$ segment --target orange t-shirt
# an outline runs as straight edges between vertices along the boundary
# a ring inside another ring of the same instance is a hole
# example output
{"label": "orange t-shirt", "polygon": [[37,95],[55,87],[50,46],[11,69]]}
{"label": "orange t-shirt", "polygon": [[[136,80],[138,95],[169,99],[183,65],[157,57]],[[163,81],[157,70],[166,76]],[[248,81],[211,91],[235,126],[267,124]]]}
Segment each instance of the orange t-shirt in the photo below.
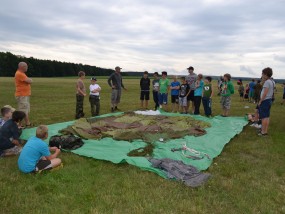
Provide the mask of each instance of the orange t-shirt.
{"label": "orange t-shirt", "polygon": [[15,85],[16,87],[15,96],[30,96],[31,94],[31,87],[29,83],[28,83],[24,81],[28,78],[25,73],[17,70],[15,74]]}

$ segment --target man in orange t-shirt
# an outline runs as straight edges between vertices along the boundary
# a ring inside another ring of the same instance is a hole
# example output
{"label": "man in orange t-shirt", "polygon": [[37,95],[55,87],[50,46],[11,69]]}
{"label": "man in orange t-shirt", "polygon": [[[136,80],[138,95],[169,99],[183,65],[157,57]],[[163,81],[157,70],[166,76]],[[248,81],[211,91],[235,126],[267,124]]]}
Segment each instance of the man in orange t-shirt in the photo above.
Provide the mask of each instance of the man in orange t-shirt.
{"label": "man in orange t-shirt", "polygon": [[23,62],[20,62],[18,65],[18,69],[15,74],[15,84],[16,88],[15,95],[18,105],[18,110],[23,112],[26,114],[25,121],[26,127],[32,126],[31,125],[29,118],[30,108],[30,103],[31,87],[32,79],[27,77],[25,73],[27,72],[28,68],[28,67],[27,63]]}

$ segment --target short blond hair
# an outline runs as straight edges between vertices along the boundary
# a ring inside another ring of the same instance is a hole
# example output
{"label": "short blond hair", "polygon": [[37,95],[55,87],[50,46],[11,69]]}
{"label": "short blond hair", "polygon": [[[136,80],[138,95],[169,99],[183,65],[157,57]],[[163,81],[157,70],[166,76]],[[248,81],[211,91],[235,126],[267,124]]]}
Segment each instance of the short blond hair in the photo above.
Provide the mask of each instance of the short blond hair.
{"label": "short blond hair", "polygon": [[39,139],[44,139],[45,138],[47,133],[48,133],[48,127],[45,125],[41,125],[37,127],[36,132],[36,137],[41,138]]}

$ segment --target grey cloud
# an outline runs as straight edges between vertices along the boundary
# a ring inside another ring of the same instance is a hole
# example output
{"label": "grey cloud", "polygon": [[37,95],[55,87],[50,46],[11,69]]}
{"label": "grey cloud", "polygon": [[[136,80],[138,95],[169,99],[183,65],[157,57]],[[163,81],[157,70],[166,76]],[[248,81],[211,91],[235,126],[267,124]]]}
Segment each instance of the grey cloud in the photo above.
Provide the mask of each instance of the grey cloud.
{"label": "grey cloud", "polygon": [[240,71],[247,72],[245,73],[249,76],[256,76],[257,74],[253,69],[248,66],[242,65],[240,65]]}

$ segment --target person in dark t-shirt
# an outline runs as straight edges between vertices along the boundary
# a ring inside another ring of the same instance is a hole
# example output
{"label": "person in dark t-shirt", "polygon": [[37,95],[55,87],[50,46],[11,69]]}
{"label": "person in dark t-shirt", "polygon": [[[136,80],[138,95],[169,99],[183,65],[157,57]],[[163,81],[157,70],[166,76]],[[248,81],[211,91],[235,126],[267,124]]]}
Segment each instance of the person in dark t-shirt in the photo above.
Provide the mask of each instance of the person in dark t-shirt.
{"label": "person in dark t-shirt", "polygon": [[148,104],[150,91],[150,79],[148,77],[148,73],[149,72],[145,71],[143,76],[140,81],[140,85],[141,91],[140,96],[141,104],[141,108],[143,108],[145,107],[146,110],[148,108]]}
{"label": "person in dark t-shirt", "polygon": [[190,87],[188,83],[187,84],[186,79],[185,77],[181,77],[181,84],[179,90],[179,104],[181,109],[181,113],[183,114],[187,114],[187,96],[189,95],[190,91]]}

